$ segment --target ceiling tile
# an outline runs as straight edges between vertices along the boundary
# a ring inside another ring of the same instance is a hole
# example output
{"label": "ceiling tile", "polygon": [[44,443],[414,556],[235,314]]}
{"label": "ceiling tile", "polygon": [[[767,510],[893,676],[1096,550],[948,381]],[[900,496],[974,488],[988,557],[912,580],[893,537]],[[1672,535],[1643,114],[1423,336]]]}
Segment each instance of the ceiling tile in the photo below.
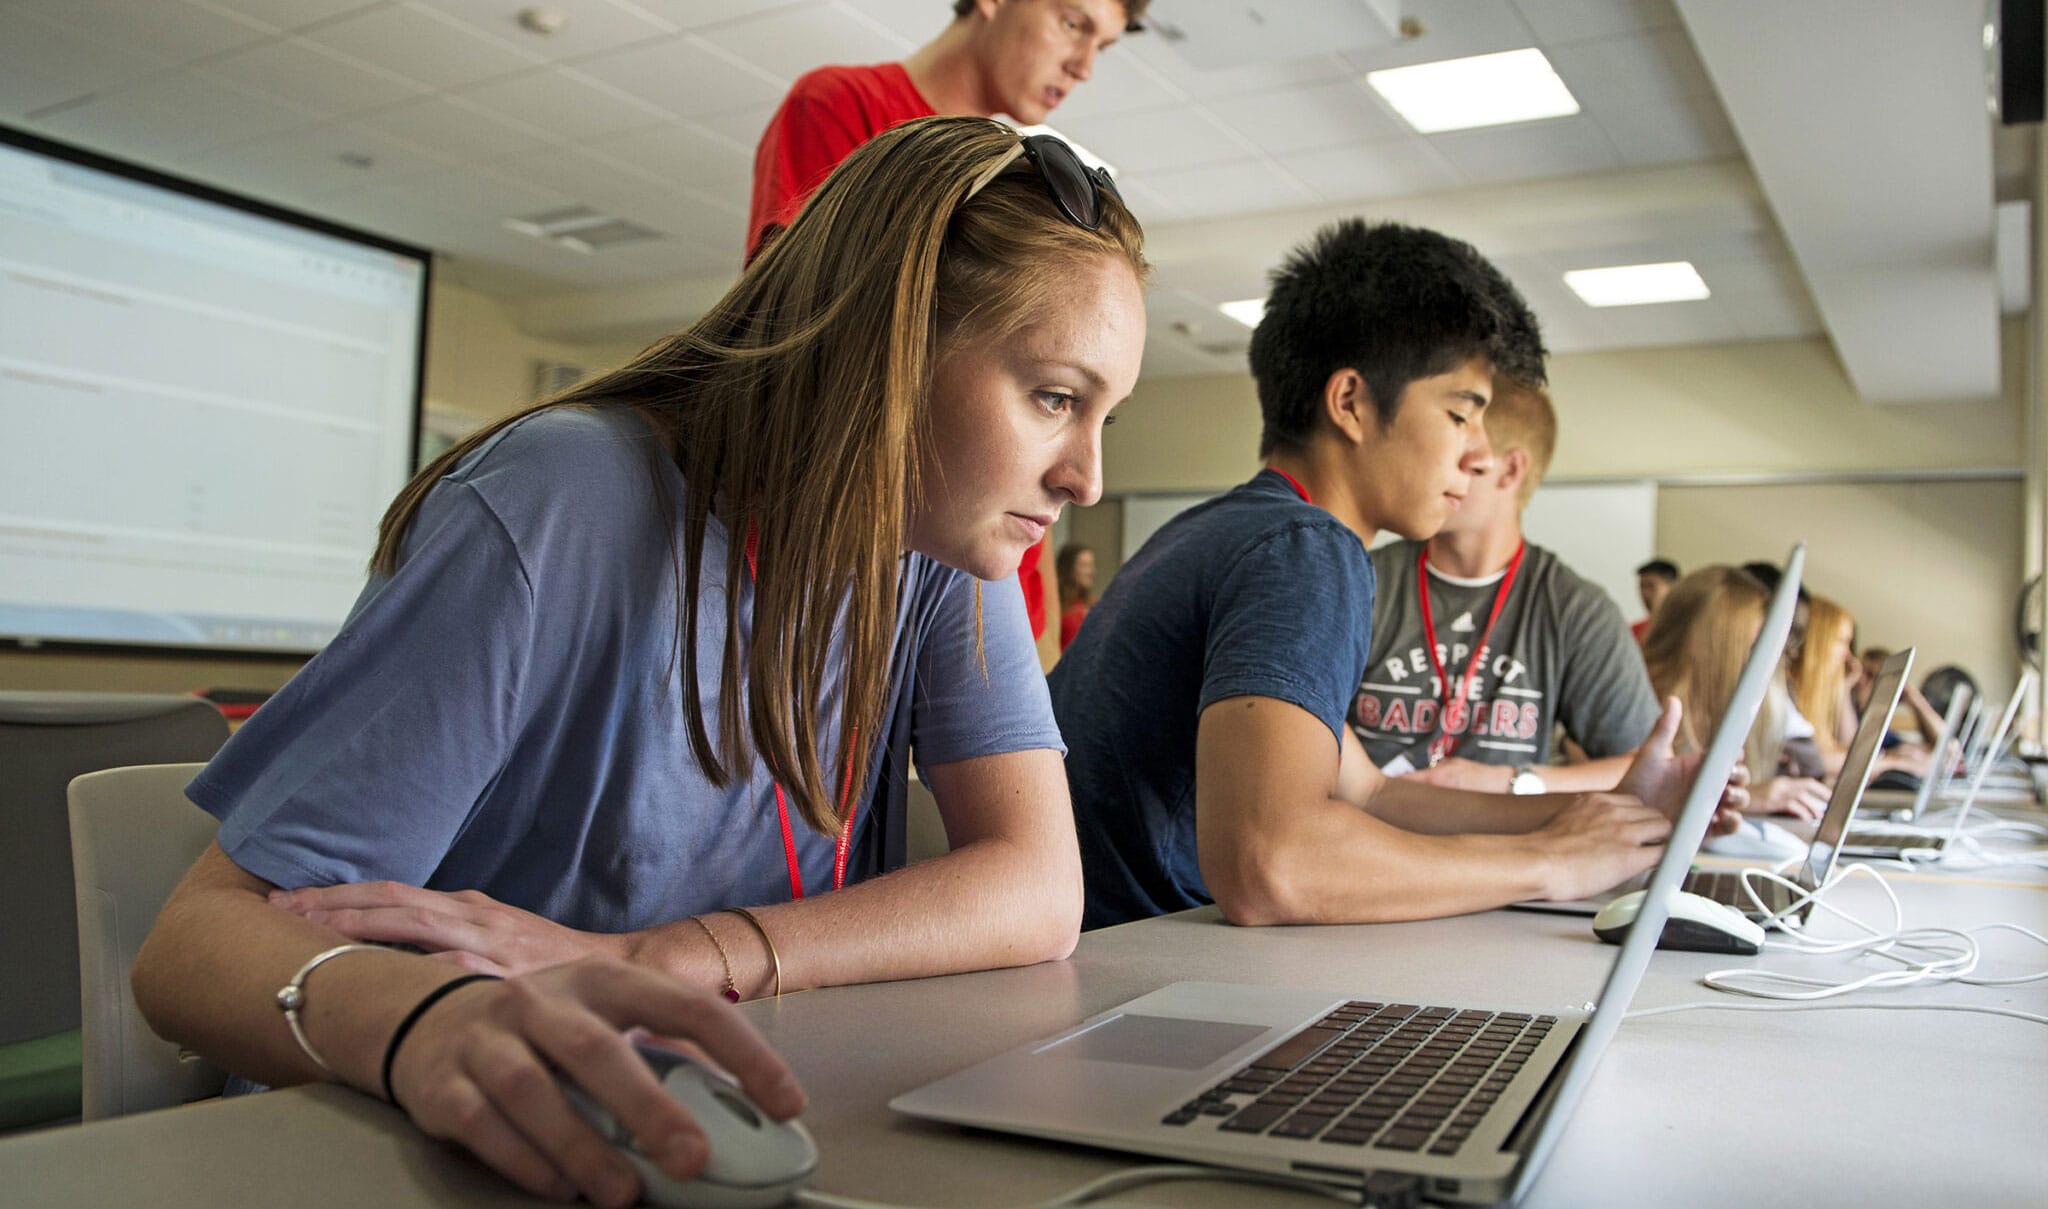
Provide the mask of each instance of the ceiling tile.
{"label": "ceiling tile", "polygon": [[1180,169],[1244,158],[1254,150],[1247,142],[1209,116],[1200,106],[1177,106],[1140,113],[1063,123],[1060,127],[1121,172],[1149,176],[1152,170]]}
{"label": "ceiling tile", "polygon": [[106,44],[62,24],[43,20],[32,12],[15,12],[5,41],[0,43],[0,112],[19,116],[80,98],[99,90],[128,83],[166,69],[168,63],[142,50]]}
{"label": "ceiling tile", "polygon": [[1743,337],[1740,329],[1724,308],[1713,299],[1638,306],[1600,308],[1591,321],[1597,324],[1604,347],[1640,347],[1732,341]]}
{"label": "ceiling tile", "polygon": [[1795,283],[1797,288],[1789,291],[1779,290],[1716,292],[1715,298],[1744,339],[1789,339],[1823,334],[1826,329],[1803,284]]}
{"label": "ceiling tile", "polygon": [[810,5],[780,10],[706,29],[699,34],[704,41],[787,82],[807,71],[826,64],[867,64],[900,59],[904,49],[896,39],[884,36],[854,16],[829,5]]}
{"label": "ceiling tile", "polygon": [[181,72],[146,81],[130,89],[105,94],[51,116],[41,124],[55,136],[96,146],[116,148],[148,165],[160,165],[213,147],[244,140],[311,121],[312,114],[271,98],[262,98],[193,72]]}
{"label": "ceiling tile", "polygon": [[348,14],[389,5],[393,0],[202,0],[208,7],[230,11],[280,30],[293,30]]}
{"label": "ceiling tile", "polygon": [[673,34],[675,26],[647,15],[632,4],[621,4],[608,0],[549,0],[543,7],[566,17],[566,24],[554,34],[542,35],[523,28],[518,18],[523,6],[515,0],[414,0],[419,4],[450,16],[464,24],[518,47],[521,51],[551,61],[585,56]]}
{"label": "ceiling tile", "polygon": [[1645,34],[1596,39],[1553,49],[1552,62],[1587,114],[1604,128],[1625,163],[1646,165],[1712,158],[1735,153],[1740,145],[1693,47],[1679,28]]}
{"label": "ceiling tile", "polygon": [[[176,170],[230,190],[245,190],[302,203],[338,192],[404,181],[409,186],[422,175],[440,169],[440,162],[423,150],[379,132],[341,124],[296,129],[224,147],[181,161]],[[355,166],[343,157],[370,157],[368,167]]]}
{"label": "ceiling tile", "polygon": [[473,87],[460,94],[468,101],[545,133],[556,140],[579,140],[647,125],[666,116],[660,109],[634,101],[569,69],[549,68]]}
{"label": "ceiling tile", "polygon": [[1155,190],[1150,188],[1141,180],[1127,178],[1118,182],[1118,188],[1127,206],[1141,223],[1155,223],[1187,217],[1176,202]]}
{"label": "ceiling tile", "polygon": [[173,62],[187,62],[274,37],[275,30],[233,14],[178,0],[155,0],[140,5],[129,0],[66,0],[64,4],[40,7],[35,11],[42,19],[57,22],[102,46],[140,51]]}
{"label": "ceiling tile", "polygon": [[1209,104],[1210,111],[1265,152],[1276,155],[1349,144],[1402,139],[1410,135],[1406,124],[1390,114],[1362,84],[1349,79],[1230,98]]}
{"label": "ceiling tile", "polygon": [[476,163],[539,150],[547,140],[455,98],[431,96],[356,118],[358,123],[422,146],[453,164]]}
{"label": "ceiling tile", "polygon": [[627,164],[643,172],[715,196],[748,198],[752,185],[752,157],[726,141],[684,124],[665,123],[588,140],[583,145],[585,149],[606,159]]}
{"label": "ceiling tile", "polygon": [[1097,75],[1116,67],[1112,60],[1127,55],[1144,63],[1159,78],[1197,100],[1260,91],[1342,77],[1349,72],[1345,62],[1333,54],[1281,62],[1250,65],[1220,70],[1203,70],[1192,65],[1157,33],[1126,35],[1112,51],[1101,59]]}
{"label": "ceiling tile", "polygon": [[420,94],[420,88],[410,81],[378,70],[296,38],[284,38],[218,58],[206,64],[203,71],[247,90],[291,102],[322,116],[334,116],[383,107]]}
{"label": "ceiling tile", "polygon": [[1680,25],[1680,18],[1670,0],[1513,0],[1519,13],[1541,42],[1547,45]]}
{"label": "ceiling tile", "polygon": [[1175,171],[1147,171],[1144,182],[1153,189],[1175,198],[1181,210],[1191,217],[1213,217],[1298,208],[1315,202],[1315,197],[1281,172],[1276,172],[1268,161],[1256,159]]}
{"label": "ceiling tile", "polygon": [[1358,145],[1278,156],[1280,164],[1325,200],[1339,202],[1358,201],[1440,191],[1456,187],[1462,180],[1445,159],[1421,139],[1412,137],[1398,141]]}
{"label": "ceiling tile", "polygon": [[[791,0],[631,0],[637,7],[681,29],[690,30],[715,27],[744,20],[757,14],[774,10],[796,7]],[[823,0],[805,0],[803,7],[818,8]]]}
{"label": "ceiling tile", "polygon": [[[768,105],[770,113],[788,88],[784,82],[768,78],[762,71],[735,64],[690,36],[642,46],[585,60],[575,65],[578,72],[677,115],[690,118]],[[766,124],[767,112],[745,137],[750,147]]]}
{"label": "ceiling tile", "polygon": [[1090,79],[1074,88],[1048,119],[1055,127],[1096,117],[1140,111],[1185,103],[1186,95],[1145,62],[1123,53],[1120,47],[1115,47],[1098,58]]}
{"label": "ceiling tile", "polygon": [[915,46],[921,46],[938,36],[952,20],[949,7],[929,0],[838,0],[841,6],[859,13]]}
{"label": "ceiling tile", "polygon": [[750,158],[769,122],[780,103],[779,97],[775,102],[708,115],[698,120],[698,124],[715,135],[729,139],[736,145],[745,148]]}
{"label": "ceiling tile", "polygon": [[1377,48],[1343,52],[1342,58],[1355,73],[1531,47],[1536,44],[1536,36],[1508,0],[1403,0],[1403,16],[1418,20],[1423,30],[1422,36]]}
{"label": "ceiling tile", "polygon": [[1620,161],[1615,150],[1593,119],[1582,115],[1430,136],[1429,141],[1469,182],[1477,184],[1595,172],[1616,167]]}
{"label": "ceiling tile", "polygon": [[309,39],[357,58],[370,61],[434,89],[452,89],[526,69],[538,58],[433,11],[401,5],[370,10],[321,25],[305,34]]}

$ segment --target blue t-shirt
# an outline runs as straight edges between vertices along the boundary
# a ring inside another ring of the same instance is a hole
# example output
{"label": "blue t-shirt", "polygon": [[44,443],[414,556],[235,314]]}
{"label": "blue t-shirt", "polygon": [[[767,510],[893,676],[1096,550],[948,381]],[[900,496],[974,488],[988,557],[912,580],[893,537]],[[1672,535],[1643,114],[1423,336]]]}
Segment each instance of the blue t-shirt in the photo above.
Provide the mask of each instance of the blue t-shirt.
{"label": "blue t-shirt", "polygon": [[1251,694],[1298,704],[1326,724],[1337,742],[1370,649],[1374,575],[1362,541],[1331,513],[1304,502],[1285,479],[1268,469],[1244,485],[1169,520],[1117,574],[1050,676],[1054,712],[1071,747],[1066,761],[1086,882],[1085,928],[1096,928],[1212,902],[1199,870],[1195,827],[1195,760],[1199,715],[1215,701]]}
{"label": "blue t-shirt", "polygon": [[[673,548],[679,551],[683,478],[635,415],[621,407],[548,410],[508,427],[433,487],[409,528],[395,575],[371,579],[337,637],[241,729],[187,790],[192,800],[221,819],[220,846],[244,870],[286,887],[388,879],[445,891],[472,889],[574,928],[610,933],[645,928],[722,907],[788,900],[790,890],[771,777],[760,763],[722,789],[710,784],[691,753],[681,693]],[[923,766],[1030,748],[1062,748],[1015,585],[981,591],[987,674],[976,652],[974,578],[913,553],[905,560],[885,739],[857,786],[849,882],[903,864],[903,801],[910,746]],[[714,743],[725,615],[725,530],[712,520],[702,554],[698,657],[703,700]],[[791,811],[805,893],[829,889],[836,837],[817,836]],[[828,764],[838,749],[834,709],[819,747]],[[744,630],[753,595],[748,582],[736,590]]]}

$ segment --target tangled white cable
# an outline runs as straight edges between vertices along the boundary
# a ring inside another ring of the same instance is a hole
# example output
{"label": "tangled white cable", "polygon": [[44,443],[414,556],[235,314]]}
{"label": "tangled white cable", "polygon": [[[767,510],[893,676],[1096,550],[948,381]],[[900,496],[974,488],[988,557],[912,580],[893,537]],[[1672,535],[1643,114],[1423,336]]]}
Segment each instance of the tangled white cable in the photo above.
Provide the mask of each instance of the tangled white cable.
{"label": "tangled white cable", "polygon": [[[1767,939],[1764,947],[1813,955],[1847,954],[1882,959],[1896,966],[1842,982],[1756,968],[1716,970],[1703,975],[1702,982],[1712,989],[1761,999],[1799,1001],[1827,999],[1865,989],[1898,987],[1930,983],[1959,983],[1982,986],[2013,985],[2048,980],[2048,970],[2007,977],[1973,978],[1983,955],[1978,934],[2008,930],[2048,947],[2048,937],[2017,924],[1998,922],[1965,929],[1930,927],[1906,929],[1903,908],[1894,890],[1874,867],[1858,862],[1837,869],[1823,885],[1810,890],[1778,874],[1760,869],[1745,869],[1742,874],[1743,890],[1758,912],[1765,912],[1764,927],[1778,926],[1783,938]],[[1888,929],[1877,928],[1825,901],[1828,892],[1848,877],[1863,875],[1877,882],[1891,905],[1892,923]],[[1812,911],[1823,911],[1849,924],[1862,935],[1841,941],[1821,941],[1805,934],[1805,920]],[[1756,887],[1760,882],[1776,882],[1794,894],[1794,902],[1776,913],[1769,913]]]}

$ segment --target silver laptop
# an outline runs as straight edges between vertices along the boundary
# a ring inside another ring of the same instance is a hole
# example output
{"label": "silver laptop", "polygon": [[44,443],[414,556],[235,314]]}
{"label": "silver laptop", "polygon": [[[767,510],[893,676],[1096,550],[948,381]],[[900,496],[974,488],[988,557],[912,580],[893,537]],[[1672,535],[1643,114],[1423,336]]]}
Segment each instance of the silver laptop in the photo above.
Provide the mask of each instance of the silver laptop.
{"label": "silver laptop", "polygon": [[[1843,837],[1863,794],[1888,721],[1900,695],[1916,648],[1905,648],[1884,664],[1837,778],[1804,860],[1794,867],[1790,878],[1802,887],[1797,893],[1772,881],[1753,879],[1762,907],[1744,890],[1739,870],[1695,870],[1682,879],[1682,890],[1721,902],[1760,922],[1782,916],[1811,890],[1825,883],[1842,851]],[[1602,894],[1582,899],[1550,901],[1534,900],[1512,904],[1519,910],[1592,916],[1609,901],[1640,886],[1639,878]],[[1810,902],[1790,911],[1790,917],[1803,922],[1811,910]]]}
{"label": "silver laptop", "polygon": [[1794,867],[1789,878],[1800,888],[1795,891],[1775,881],[1754,878],[1746,890],[1740,872],[1725,870],[1698,870],[1687,876],[1683,889],[1736,908],[1755,921],[1790,919],[1802,922],[1812,913],[1811,892],[1826,884],[1845,848],[1844,839],[1870,778],[1871,771],[1911,668],[1916,648],[1908,647],[1890,656],[1882,666],[1837,777],[1826,809],[1816,827],[1805,859]]}
{"label": "silver laptop", "polygon": [[1795,547],[1747,664],[1706,752],[1634,928],[1619,949],[1592,1011],[1496,1004],[1423,1005],[1388,1001],[1363,983],[1342,991],[1318,992],[1225,983],[1178,982],[894,1099],[890,1106],[914,1117],[1244,1169],[1292,1174],[1360,1189],[1376,1174],[1412,1177],[1422,1197],[1487,1204],[1521,1197],[1547,1160],[1640,982],[1666,918],[1666,905],[1703,837],[1775,669],[1790,625],[1805,550]]}
{"label": "silver laptop", "polygon": [[2032,672],[2027,670],[2021,676],[1994,729],[1987,727],[1985,750],[1975,765],[1951,823],[1945,830],[1932,830],[1924,825],[1878,829],[1864,828],[1851,832],[1844,840],[1844,852],[1849,855],[1898,858],[1908,851],[1944,854],[1959,838],[1987,777],[2012,730],[2021,704],[2031,686]]}
{"label": "silver laptop", "polygon": [[1913,823],[1923,816],[1934,798],[1947,792],[1962,762],[1950,752],[1967,750],[1960,742],[1965,724],[1965,715],[1974,697],[1968,684],[1958,684],[1953,690],[1939,734],[1930,750],[1928,765],[1910,799],[1902,798],[1903,791],[1869,790],[1866,795],[1866,805],[1878,808],[1865,811],[1866,817],[1885,810],[1891,822]]}

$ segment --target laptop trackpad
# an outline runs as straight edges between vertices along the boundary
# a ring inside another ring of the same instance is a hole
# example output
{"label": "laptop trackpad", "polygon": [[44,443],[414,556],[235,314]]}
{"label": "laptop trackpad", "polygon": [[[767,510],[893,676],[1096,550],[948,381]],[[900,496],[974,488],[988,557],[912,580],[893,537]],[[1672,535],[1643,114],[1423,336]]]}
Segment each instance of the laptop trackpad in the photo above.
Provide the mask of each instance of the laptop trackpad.
{"label": "laptop trackpad", "polygon": [[1215,1021],[1123,1014],[1038,1052],[1042,1055],[1188,1070],[1203,1069],[1267,1031],[1267,1027]]}

